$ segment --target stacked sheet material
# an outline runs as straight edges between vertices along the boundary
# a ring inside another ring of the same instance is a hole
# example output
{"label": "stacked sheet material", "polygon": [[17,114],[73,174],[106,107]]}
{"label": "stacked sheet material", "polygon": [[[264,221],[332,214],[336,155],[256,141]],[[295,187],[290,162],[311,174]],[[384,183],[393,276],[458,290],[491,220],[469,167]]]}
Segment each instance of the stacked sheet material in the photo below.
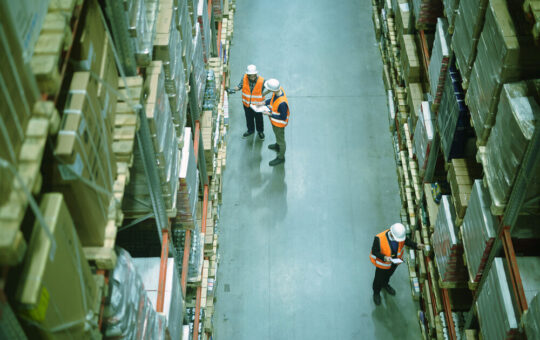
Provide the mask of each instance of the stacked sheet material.
{"label": "stacked sheet material", "polygon": [[482,180],[475,180],[473,186],[467,210],[463,221],[462,232],[463,243],[466,256],[468,270],[471,281],[475,282],[479,282],[484,270],[486,262],[497,234],[498,224],[497,219],[490,212],[491,201],[488,190],[483,187]]}
{"label": "stacked sheet material", "polygon": [[470,73],[476,54],[476,48],[478,44],[478,40],[483,26],[486,9],[489,0],[471,0],[467,1],[459,1],[459,6],[455,16],[454,31],[451,44],[456,58],[457,65],[465,81],[468,81]]}
{"label": "stacked sheet material", "polygon": [[[172,339],[181,339],[184,303],[182,296],[180,281],[180,272],[177,271],[174,258],[168,258],[166,270],[166,280],[164,290],[163,313],[167,320],[167,329]],[[155,310],[158,296],[160,268],[161,259],[158,257],[143,257],[141,258],[133,258],[133,263],[136,270],[139,274],[143,283],[144,289],[150,300]]]}
{"label": "stacked sheet material", "polygon": [[110,276],[110,280],[109,291],[110,301],[106,304],[103,317],[104,321],[104,338],[125,339],[167,339],[167,322],[164,315],[156,312],[146,292],[141,278],[136,269],[132,259],[128,252],[121,248],[117,248],[118,256],[117,264]]}
{"label": "stacked sheet material", "polygon": [[512,294],[509,286],[510,278],[507,274],[504,261],[506,260],[496,256],[488,273],[487,279],[478,294],[478,298],[476,303],[478,318],[480,329],[484,339],[493,339],[495,340],[512,339],[517,335],[519,326],[512,300]]}
{"label": "stacked sheet material", "polygon": [[436,24],[438,17],[443,17],[443,9],[441,1],[423,0],[412,0],[412,5],[414,13],[414,17],[416,21],[416,29],[424,29],[433,28]]}
{"label": "stacked sheet material", "polygon": [[[429,70],[429,78],[431,94],[432,95],[434,107],[439,107],[445,84],[446,76],[450,60],[450,43],[448,33],[448,21],[443,18],[438,18],[437,21],[435,37],[430,58]],[[437,110],[433,113],[437,115]]]}
{"label": "stacked sheet material", "polygon": [[188,282],[196,282],[201,281],[202,272],[202,268],[204,260],[204,234],[199,230],[192,232],[192,238],[190,254],[188,272]]}
{"label": "stacked sheet material", "polygon": [[192,133],[190,128],[185,128],[184,137],[184,144],[182,150],[182,157],[180,165],[179,181],[180,183],[177,195],[177,220],[184,229],[198,229],[196,217],[196,208],[198,200],[199,182],[199,172],[196,164],[194,147],[192,137],[191,138]]}
{"label": "stacked sheet material", "polygon": [[[522,163],[524,155],[535,130],[536,121],[540,118],[540,107],[532,96],[540,90],[540,80],[505,84],[502,91],[496,121],[486,145],[483,160],[483,166],[492,202],[492,213],[497,214],[502,214],[511,193],[515,179]],[[528,188],[527,198],[537,196],[540,191],[540,186],[537,179],[533,179]]]}
{"label": "stacked sheet material", "polygon": [[200,28],[199,23],[196,23],[195,28],[196,33],[193,39],[192,71],[194,78],[194,84],[192,84],[193,88],[191,88],[191,91],[195,91],[195,97],[197,100],[196,104],[200,109],[203,101],[207,73],[206,72],[204,59],[203,54],[203,50],[202,33]]}
{"label": "stacked sheet material", "polygon": [[453,158],[459,158],[463,157],[466,139],[466,131],[469,126],[468,117],[468,109],[464,101],[465,95],[461,85],[461,79],[460,74],[453,62],[447,73],[437,118],[437,123],[441,141],[441,147],[446,162]]}
{"label": "stacked sheet material", "polygon": [[434,231],[432,236],[435,259],[440,277],[441,281],[444,283],[467,282],[467,272],[463,262],[463,246],[457,235],[457,232],[454,223],[456,217],[453,205],[451,202],[451,196],[443,195],[441,199],[436,222],[435,221]]}
{"label": "stacked sheet material", "polygon": [[177,28],[180,33],[182,62],[184,67],[185,83],[189,83],[189,78],[191,71],[191,60],[193,52],[193,46],[192,19],[189,13],[188,5],[186,1],[179,1],[176,8],[176,20]]}
{"label": "stacked sheet material", "polygon": [[431,112],[429,102],[425,101],[421,105],[421,109],[419,113],[413,138],[414,150],[418,163],[419,171],[420,176],[424,178],[425,181],[430,181],[433,174],[439,147],[439,139],[435,136],[434,121],[434,117]]}
{"label": "stacked sheet material", "polygon": [[484,145],[490,133],[490,128],[494,122],[501,91],[504,83],[526,79],[533,79],[540,76],[540,46],[534,45],[529,32],[523,32],[522,23],[514,21],[512,17],[515,13],[509,11],[506,0],[490,0],[485,17],[485,21],[478,45],[477,56],[472,71],[466,99],[470,110],[475,129],[480,145]]}

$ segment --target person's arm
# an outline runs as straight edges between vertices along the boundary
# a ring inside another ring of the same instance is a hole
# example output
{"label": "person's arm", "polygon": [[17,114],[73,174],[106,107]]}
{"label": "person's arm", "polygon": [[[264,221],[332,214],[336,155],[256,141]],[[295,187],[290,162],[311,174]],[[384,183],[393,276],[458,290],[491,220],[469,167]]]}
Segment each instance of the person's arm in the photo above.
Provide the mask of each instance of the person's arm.
{"label": "person's arm", "polygon": [[405,242],[405,245],[416,250],[420,250],[424,248],[424,245],[420,243],[417,243],[413,241],[409,238],[407,237],[404,242]]}
{"label": "person's arm", "polygon": [[374,239],[371,252],[372,254],[382,261],[386,261],[385,258],[385,257],[380,251],[380,241],[378,237],[374,237]]}

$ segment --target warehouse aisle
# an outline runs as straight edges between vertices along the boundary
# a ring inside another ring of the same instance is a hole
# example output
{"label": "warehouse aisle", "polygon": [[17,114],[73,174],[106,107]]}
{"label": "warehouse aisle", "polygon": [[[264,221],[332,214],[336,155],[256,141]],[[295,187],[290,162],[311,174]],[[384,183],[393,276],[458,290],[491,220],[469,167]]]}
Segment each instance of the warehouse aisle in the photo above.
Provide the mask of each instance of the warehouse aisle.
{"label": "warehouse aisle", "polygon": [[263,77],[279,79],[289,99],[291,118],[286,131],[287,151],[285,164],[274,168],[267,166],[276,154],[266,147],[275,141],[270,123],[265,119],[266,140],[242,139],[241,135],[246,130],[240,92],[230,97],[230,126],[220,225],[220,261],[215,320],[216,338],[221,340],[344,339],[416,339],[420,338],[415,304],[411,297],[407,268],[402,264],[390,282],[398,292],[395,298],[382,293],[384,303],[375,309],[371,287],[374,271],[369,254],[374,235],[399,219],[399,196],[381,72],[382,68],[372,26],[370,4],[365,0],[347,1],[312,0],[308,1],[268,1],[238,0],[231,58],[232,86],[237,84],[248,64],[255,63]]}

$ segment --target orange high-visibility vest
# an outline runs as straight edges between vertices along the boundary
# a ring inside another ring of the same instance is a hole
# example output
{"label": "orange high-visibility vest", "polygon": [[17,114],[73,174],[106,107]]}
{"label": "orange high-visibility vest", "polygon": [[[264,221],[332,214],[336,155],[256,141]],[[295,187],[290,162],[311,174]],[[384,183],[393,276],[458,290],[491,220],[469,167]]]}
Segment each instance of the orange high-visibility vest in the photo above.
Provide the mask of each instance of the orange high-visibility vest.
{"label": "orange high-visibility vest", "polygon": [[[384,256],[392,257],[390,242],[386,234],[390,230],[388,229],[376,235],[379,239],[381,254]],[[371,262],[377,267],[383,269],[390,269],[393,262],[389,262],[381,260],[371,253],[370,258]],[[404,245],[404,241],[398,243],[397,258],[402,259]]]}
{"label": "orange high-visibility vest", "polygon": [[264,105],[264,99],[262,95],[263,86],[264,78],[259,76],[255,85],[252,92],[250,89],[248,76],[246,73],[243,80],[242,97],[243,105],[247,107],[251,104],[258,105]]}
{"label": "orange high-visibility vest", "polygon": [[279,114],[278,109],[279,105],[284,102],[287,103],[287,116],[286,120],[275,119],[275,118],[270,117],[271,124],[277,127],[281,127],[284,128],[288,123],[290,113],[288,105],[288,101],[285,93],[282,88],[280,88],[283,94],[283,95],[275,100],[276,95],[274,93],[270,101],[270,105],[272,109],[272,113],[275,114]]}

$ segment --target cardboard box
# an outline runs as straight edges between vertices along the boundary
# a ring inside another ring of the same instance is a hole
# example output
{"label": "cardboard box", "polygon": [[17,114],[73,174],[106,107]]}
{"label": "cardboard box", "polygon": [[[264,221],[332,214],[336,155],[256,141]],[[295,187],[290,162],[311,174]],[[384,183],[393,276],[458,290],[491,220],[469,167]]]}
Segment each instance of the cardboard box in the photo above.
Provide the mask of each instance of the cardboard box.
{"label": "cardboard box", "polygon": [[[71,218],[62,194],[52,193],[43,196],[40,208],[56,243],[56,249],[52,249],[52,243],[41,225],[37,221],[34,227],[28,249],[27,257],[23,269],[22,278],[16,293],[19,314],[37,323],[41,326],[42,337],[50,339],[85,339],[89,338],[85,325],[88,316],[96,313],[92,310],[97,294],[97,288],[87,261],[85,257]],[[69,324],[73,325],[62,331],[54,332],[53,330]]]}

